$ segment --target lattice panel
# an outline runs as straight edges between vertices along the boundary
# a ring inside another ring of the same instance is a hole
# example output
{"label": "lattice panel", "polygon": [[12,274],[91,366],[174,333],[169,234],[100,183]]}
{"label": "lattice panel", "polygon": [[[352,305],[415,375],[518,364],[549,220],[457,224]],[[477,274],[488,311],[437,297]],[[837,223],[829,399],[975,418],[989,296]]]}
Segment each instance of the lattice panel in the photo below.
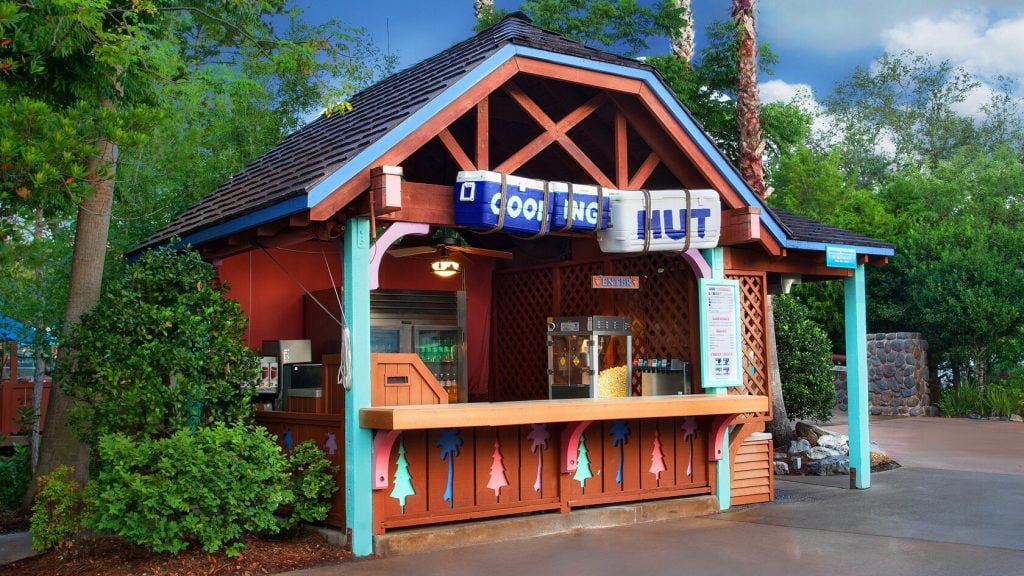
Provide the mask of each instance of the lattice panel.
{"label": "lattice panel", "polygon": [[525,271],[500,273],[495,275],[494,290],[495,330],[493,376],[494,387],[492,399],[502,401],[544,399],[548,397],[547,372],[546,319],[551,313],[553,294],[552,270],[548,269],[536,269]]}
{"label": "lattice panel", "polygon": [[767,338],[765,308],[767,295],[765,277],[759,274],[727,274],[728,278],[737,280],[740,286],[742,317],[742,330],[744,363],[744,385],[747,394],[770,396],[770,385],[767,352]]}
{"label": "lattice panel", "polygon": [[603,314],[603,306],[601,300],[601,290],[591,289],[591,280],[593,275],[599,275],[603,273],[603,267],[601,262],[589,263],[563,266],[559,268],[560,301],[560,307],[555,314],[559,316],[585,316]]}
{"label": "lattice panel", "polygon": [[[640,276],[641,290],[615,291],[615,315],[629,315],[634,318],[633,331],[633,358],[676,358],[692,362],[690,349],[691,335],[691,302],[689,297],[693,292],[693,274],[688,264],[676,254],[655,253],[648,255],[612,261],[615,275]],[[634,378],[634,393],[639,393],[640,373],[635,373]]]}

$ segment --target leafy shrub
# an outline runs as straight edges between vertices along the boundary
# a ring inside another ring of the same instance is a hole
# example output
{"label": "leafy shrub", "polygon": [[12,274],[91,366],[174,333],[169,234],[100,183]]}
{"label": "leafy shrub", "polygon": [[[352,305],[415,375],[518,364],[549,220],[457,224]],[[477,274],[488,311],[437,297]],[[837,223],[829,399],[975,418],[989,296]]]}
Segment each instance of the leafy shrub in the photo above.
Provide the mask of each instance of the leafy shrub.
{"label": "leafy shrub", "polygon": [[812,418],[821,421],[827,421],[831,416],[831,411],[835,403],[835,389],[831,358],[831,345],[826,333],[810,319],[806,308],[792,296],[778,295],[773,298],[778,358],[784,401],[788,417],[792,419]]}
{"label": "leafy shrub", "polygon": [[985,400],[980,387],[975,384],[964,382],[957,388],[949,387],[944,389],[941,399],[938,405],[941,414],[946,417],[966,416],[973,412],[980,414],[986,414]]}
{"label": "leafy shrub", "polygon": [[1024,400],[1024,389],[1009,383],[987,385],[985,392],[985,404],[990,415],[1008,418],[1013,415],[1021,413],[1022,403]]}
{"label": "leafy shrub", "polygon": [[310,439],[297,445],[288,457],[288,464],[291,478],[290,485],[294,497],[291,515],[282,521],[285,527],[291,527],[300,522],[318,522],[325,519],[330,509],[330,500],[337,488],[337,483],[334,477],[337,467],[333,465],[320,448]]}
{"label": "leafy shrub", "polygon": [[79,534],[91,515],[94,498],[91,485],[83,489],[73,477],[73,469],[65,465],[60,465],[53,473],[39,478],[39,487],[33,503],[30,524],[33,549],[41,551],[57,547],[66,547]]}
{"label": "leafy shrub", "polygon": [[239,539],[245,534],[255,532],[276,532],[281,528],[274,515],[278,507],[291,501],[286,459],[270,435],[261,427],[218,424],[195,432],[183,429],[164,439],[131,438],[121,434],[105,436],[98,445],[102,464],[96,481],[98,488],[96,508],[92,526],[100,531],[108,531],[159,552],[178,553],[194,541],[210,552],[225,549],[229,555],[235,555],[245,546]]}
{"label": "leafy shrub", "polygon": [[148,252],[104,292],[98,305],[81,319],[64,348],[73,352],[60,357],[57,368],[57,379],[74,402],[69,411],[69,423],[82,440],[94,448],[102,435],[116,433],[164,436],[182,429],[190,429],[220,421],[236,421],[252,414],[250,382],[254,381],[259,371],[258,358],[243,342],[246,319],[238,303],[224,297],[225,287],[218,282],[214,268],[192,251],[176,252],[166,248]]}
{"label": "leafy shrub", "polygon": [[26,446],[15,446],[10,456],[0,457],[0,520],[9,520],[12,514],[22,508],[23,499],[32,475],[30,452]]}

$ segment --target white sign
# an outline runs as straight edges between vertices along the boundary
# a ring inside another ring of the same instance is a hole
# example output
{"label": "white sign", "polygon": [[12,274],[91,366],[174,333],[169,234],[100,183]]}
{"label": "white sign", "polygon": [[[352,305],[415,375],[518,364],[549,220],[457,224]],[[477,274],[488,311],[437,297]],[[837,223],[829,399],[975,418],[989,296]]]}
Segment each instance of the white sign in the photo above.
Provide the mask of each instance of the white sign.
{"label": "white sign", "polygon": [[704,388],[742,386],[741,315],[740,311],[739,284],[734,280],[714,280],[700,279],[699,286],[701,365],[701,383]]}

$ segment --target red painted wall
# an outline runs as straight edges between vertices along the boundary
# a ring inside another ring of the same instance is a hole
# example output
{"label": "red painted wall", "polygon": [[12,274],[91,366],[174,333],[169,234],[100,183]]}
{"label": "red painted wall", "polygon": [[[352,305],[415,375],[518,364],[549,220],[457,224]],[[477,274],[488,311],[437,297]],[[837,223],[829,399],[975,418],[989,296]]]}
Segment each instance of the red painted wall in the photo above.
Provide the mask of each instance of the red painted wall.
{"label": "red painted wall", "polygon": [[[229,284],[228,296],[238,301],[249,318],[247,341],[249,347],[259,351],[263,340],[307,338],[304,322],[303,299],[305,292],[299,283],[312,293],[342,284],[342,269],[341,260],[334,245],[309,242],[286,248],[256,250],[223,259],[218,266],[219,277]],[[448,279],[436,276],[430,271],[431,256],[398,259],[387,256],[382,261],[380,273],[380,287],[389,289],[466,291],[467,311],[466,325],[468,381],[470,394],[485,394],[488,388],[491,285],[494,263],[490,258],[462,258],[463,272]]]}

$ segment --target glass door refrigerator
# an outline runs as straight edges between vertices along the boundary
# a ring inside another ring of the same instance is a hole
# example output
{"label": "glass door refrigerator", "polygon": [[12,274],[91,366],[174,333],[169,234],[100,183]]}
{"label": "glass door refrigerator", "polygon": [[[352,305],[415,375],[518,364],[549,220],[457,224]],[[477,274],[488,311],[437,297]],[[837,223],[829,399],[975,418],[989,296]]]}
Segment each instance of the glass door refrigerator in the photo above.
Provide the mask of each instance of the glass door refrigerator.
{"label": "glass door refrigerator", "polygon": [[413,325],[413,343],[415,351],[448,394],[449,403],[464,402],[467,396],[464,359],[464,345],[463,332],[459,326],[445,326]]}

